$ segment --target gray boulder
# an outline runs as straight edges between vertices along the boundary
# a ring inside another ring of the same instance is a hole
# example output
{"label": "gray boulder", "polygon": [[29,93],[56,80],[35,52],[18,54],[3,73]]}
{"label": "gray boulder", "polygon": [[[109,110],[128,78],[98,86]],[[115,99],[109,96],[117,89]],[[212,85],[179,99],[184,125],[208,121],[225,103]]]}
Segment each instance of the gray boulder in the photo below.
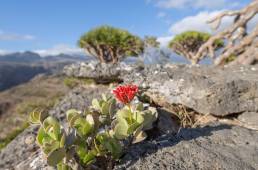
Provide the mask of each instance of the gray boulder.
{"label": "gray boulder", "polygon": [[213,66],[196,66],[172,64],[160,65],[129,65],[124,63],[116,64],[116,65],[93,62],[86,63],[74,64],[65,68],[64,73],[69,76],[81,77],[94,79],[98,82],[104,82],[121,81],[125,83],[133,83],[147,89],[146,93],[156,104],[169,108],[173,104],[181,104],[200,113],[207,114],[211,114],[217,116],[224,116],[237,113],[241,113],[247,111],[253,112],[258,111],[258,66],[241,66],[217,68]]}
{"label": "gray boulder", "polygon": [[243,113],[238,116],[238,120],[239,120],[241,124],[251,129],[253,129],[258,130],[258,112],[245,112]]}
{"label": "gray boulder", "polygon": [[145,142],[135,145],[130,148],[129,153],[125,155],[119,165],[116,166],[115,169],[144,170],[151,170],[149,169],[158,170],[162,169],[185,170],[200,170],[217,169],[226,170],[230,169],[239,170],[253,170],[258,169],[258,134],[257,132],[240,127],[227,125],[218,123],[213,123],[213,124],[198,128],[192,129],[182,129],[177,136],[169,135],[162,136],[152,141]]}
{"label": "gray boulder", "polygon": [[124,80],[122,79],[123,75],[129,74],[131,72],[136,69],[137,70],[141,68],[140,66],[134,65],[128,65],[124,63],[111,64],[107,63],[100,63],[96,61],[92,61],[88,63],[76,63],[65,67],[64,69],[64,73],[65,75],[79,78],[85,78],[94,79],[96,82],[101,83],[120,82]]}
{"label": "gray boulder", "polygon": [[237,113],[241,113],[247,111],[254,112],[258,110],[258,66],[254,67],[255,66],[240,66],[224,68],[216,68],[212,66],[200,66],[178,65],[168,64],[164,66],[159,65],[147,66],[142,70],[125,75],[124,78],[125,83],[133,83],[147,89],[145,94],[148,96],[157,104],[168,108],[172,106],[172,104],[181,104],[198,112],[199,113],[210,114],[217,116],[224,116]]}

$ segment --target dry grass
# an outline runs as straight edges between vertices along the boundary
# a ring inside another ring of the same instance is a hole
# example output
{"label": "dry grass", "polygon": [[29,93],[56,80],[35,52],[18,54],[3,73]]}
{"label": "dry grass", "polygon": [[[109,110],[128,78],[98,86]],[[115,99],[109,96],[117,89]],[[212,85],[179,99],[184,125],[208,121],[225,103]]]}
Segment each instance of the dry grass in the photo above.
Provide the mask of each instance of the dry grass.
{"label": "dry grass", "polygon": [[2,113],[0,116],[0,148],[4,146],[12,140],[19,133],[24,130],[28,116],[28,112],[36,108],[38,108],[47,111],[53,107],[53,106],[59,102],[60,98],[68,92],[69,88],[65,86],[63,82],[64,78],[55,76],[39,76],[29,82],[15,87],[0,93],[0,107],[2,103],[8,103],[8,107],[3,109]]}
{"label": "dry grass", "polygon": [[68,87],[72,89],[73,88],[80,85],[88,85],[95,84],[95,81],[93,79],[83,78],[67,77],[65,79],[64,77],[63,83]]}

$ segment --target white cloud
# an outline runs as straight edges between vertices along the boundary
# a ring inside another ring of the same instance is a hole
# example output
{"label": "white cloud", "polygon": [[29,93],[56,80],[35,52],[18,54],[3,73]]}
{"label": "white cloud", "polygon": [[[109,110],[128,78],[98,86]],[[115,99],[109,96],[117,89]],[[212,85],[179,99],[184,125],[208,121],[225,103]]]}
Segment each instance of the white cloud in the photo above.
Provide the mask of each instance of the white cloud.
{"label": "white cloud", "polygon": [[165,12],[159,12],[157,15],[158,18],[163,18],[167,16]]}
{"label": "white cloud", "polygon": [[235,7],[239,5],[239,3],[237,2],[233,2],[229,0],[155,0],[156,5],[161,8],[167,8],[165,9],[173,8],[180,9],[187,8],[204,9],[215,9],[222,8],[226,6]]}
{"label": "white cloud", "polygon": [[11,53],[11,52],[6,50],[0,49],[0,55],[3,55]]}
{"label": "white cloud", "polygon": [[[214,17],[223,11],[212,11],[214,12],[203,11],[194,16],[189,16],[184,18],[178,22],[174,24],[170,27],[169,32],[174,35],[174,34],[178,34],[183,32],[186,31],[193,30],[198,31],[207,32],[211,33],[213,31],[207,23],[208,20]],[[223,29],[231,23],[233,22],[233,18],[231,17],[225,17],[222,21],[221,26],[219,30]]]}
{"label": "white cloud", "polygon": [[160,46],[163,47],[167,47],[169,42],[169,41],[173,39],[173,36],[166,36],[162,37],[158,37],[157,40],[159,43],[160,41]]}
{"label": "white cloud", "polygon": [[22,35],[14,33],[8,33],[0,30],[0,41],[10,41],[25,40],[33,40],[36,38],[32,35],[28,35],[30,34],[26,35]]}
{"label": "white cloud", "polygon": [[44,56],[53,55],[58,55],[62,53],[66,54],[75,55],[82,55],[84,54],[83,50],[78,48],[69,46],[70,45],[62,44],[57,44],[59,45],[55,45],[53,48],[47,49],[34,50],[34,52],[35,52],[44,57]]}

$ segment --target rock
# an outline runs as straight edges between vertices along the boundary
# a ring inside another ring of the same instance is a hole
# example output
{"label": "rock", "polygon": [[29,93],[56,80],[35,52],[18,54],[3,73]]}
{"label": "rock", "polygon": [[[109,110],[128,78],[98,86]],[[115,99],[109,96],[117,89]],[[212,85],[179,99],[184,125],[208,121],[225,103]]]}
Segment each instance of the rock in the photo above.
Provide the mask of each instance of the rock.
{"label": "rock", "polygon": [[174,118],[176,117],[171,117],[173,116],[172,113],[169,112],[163,109],[157,109],[158,111],[159,116],[158,118],[157,127],[161,134],[177,134],[177,133],[179,129],[178,119]]}
{"label": "rock", "polygon": [[[114,169],[213,169],[258,169],[258,132],[240,126],[236,126],[220,123],[215,120],[197,128],[188,129],[184,128],[179,130],[179,133],[175,135],[178,130],[178,126],[168,112],[173,105],[178,104],[183,105],[200,113],[207,114],[211,114],[220,117],[243,112],[258,112],[258,66],[246,67],[239,66],[223,68],[216,68],[212,66],[193,66],[169,64],[164,65],[134,66],[123,64],[114,65],[93,63],[95,62],[76,64],[65,68],[65,74],[71,76],[89,78],[102,82],[122,81],[125,83],[133,83],[139,85],[149,99],[162,108],[158,110],[160,116],[155,127],[158,127],[158,135],[149,137],[149,139],[138,144],[133,145],[123,157],[120,163]],[[30,136],[31,139],[36,136],[37,127],[30,127],[16,138],[4,149],[0,151],[0,169],[17,169],[21,170],[34,169],[51,169],[46,164],[44,156],[35,143],[31,143],[27,137]],[[82,110],[91,104],[92,99],[99,96],[103,93],[110,92],[106,86],[97,85],[96,87],[80,88],[75,89],[70,93],[56,106],[49,112],[63,122],[67,110],[73,108]],[[253,123],[252,118],[246,122]],[[157,132],[153,130],[152,134]]]}
{"label": "rock", "polygon": [[64,68],[64,74],[68,76],[71,76],[81,78],[87,78],[94,79],[96,82],[101,83],[120,82],[122,81],[122,76],[131,72],[136,69],[140,69],[142,67],[133,65],[128,65],[124,63],[110,64],[104,63],[100,63],[96,61],[92,61],[88,63],[79,63],[73,64]]}
{"label": "rock", "polygon": [[247,112],[243,113],[238,116],[238,120],[243,124],[248,127],[252,129],[254,129],[258,130],[258,112]]}
{"label": "rock", "polygon": [[[47,166],[44,156],[39,148],[36,143],[30,141],[36,138],[37,130],[38,128],[34,126],[31,126],[19,135],[10,143],[2,150],[0,152],[0,169],[6,169],[10,170],[15,169],[23,170],[40,169],[48,170],[53,168]],[[99,98],[102,93],[108,93],[107,87],[101,85],[97,87],[83,88],[79,88],[75,89],[66,96],[57,106],[52,109],[49,113],[57,118],[62,121],[65,117],[65,112],[69,109],[73,108],[76,109],[83,110],[90,105],[93,98]]]}
{"label": "rock", "polygon": [[[258,66],[252,66],[252,68],[248,66],[239,66],[224,68],[216,68],[212,66],[194,66],[182,65],[168,64],[164,66],[159,65],[147,66],[142,70],[128,74],[123,76],[125,83],[133,83],[138,85],[141,87],[145,86],[147,88],[146,95],[150,97],[152,101],[161,106],[168,108],[172,106],[172,104],[181,104],[196,111],[197,112],[205,114],[211,114],[217,116],[224,116],[247,111],[254,112],[258,111]],[[257,69],[252,69],[253,67],[257,67]]]}
{"label": "rock", "polygon": [[133,83],[138,85],[143,88],[148,88],[146,93],[153,101],[159,105],[168,108],[173,104],[181,104],[196,111],[197,112],[205,114],[211,114],[217,116],[223,116],[248,111],[253,112],[258,111],[258,66],[239,66],[220,68],[212,66],[195,66],[174,64],[158,65],[145,65],[144,67],[140,65],[135,66],[122,63],[114,65],[110,64],[102,64],[95,62],[74,64],[65,68],[65,74],[69,76],[92,78],[100,82],[122,81],[125,83]]}
{"label": "rock", "polygon": [[25,139],[25,144],[28,145],[33,144],[35,141],[35,136],[33,135],[28,135]]}
{"label": "rock", "polygon": [[181,129],[180,133],[177,136],[169,135],[162,136],[152,141],[147,141],[134,145],[130,148],[129,153],[124,156],[120,164],[115,167],[115,169],[143,170],[156,169],[178,169],[193,170],[198,169],[202,170],[211,169],[218,169],[225,170],[229,169],[240,170],[244,169],[247,170],[251,170],[258,169],[258,133],[255,131],[249,130],[242,127],[225,125],[226,124],[214,123],[213,124],[194,129]]}

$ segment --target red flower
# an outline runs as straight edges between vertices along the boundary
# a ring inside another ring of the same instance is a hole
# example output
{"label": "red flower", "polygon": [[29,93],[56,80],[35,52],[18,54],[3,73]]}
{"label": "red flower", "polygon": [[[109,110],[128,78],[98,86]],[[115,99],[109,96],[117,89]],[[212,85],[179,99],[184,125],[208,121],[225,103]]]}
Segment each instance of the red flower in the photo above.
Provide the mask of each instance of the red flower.
{"label": "red flower", "polygon": [[125,104],[127,104],[131,102],[135,96],[138,91],[138,87],[135,85],[125,85],[123,86],[118,86],[115,90],[114,88],[113,93],[117,99],[118,100],[122,103]]}

